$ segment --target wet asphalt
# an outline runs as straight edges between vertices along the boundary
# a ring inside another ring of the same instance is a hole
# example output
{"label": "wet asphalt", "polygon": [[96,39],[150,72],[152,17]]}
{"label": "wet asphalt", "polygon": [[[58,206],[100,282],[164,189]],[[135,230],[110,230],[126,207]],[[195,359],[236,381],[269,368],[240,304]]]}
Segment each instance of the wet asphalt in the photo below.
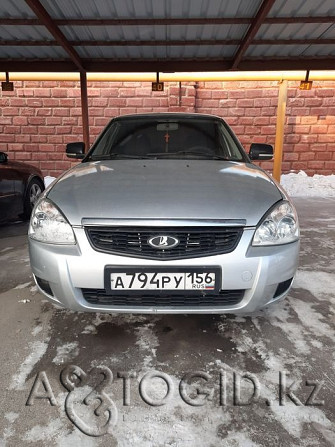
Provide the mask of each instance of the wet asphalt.
{"label": "wet asphalt", "polygon": [[335,273],[335,199],[295,198],[302,231],[300,264],[293,288],[286,299],[252,316],[208,315],[115,315],[77,313],[54,307],[37,292],[32,279],[27,250],[27,222],[14,222],[0,226],[0,341],[1,376],[0,385],[0,446],[192,446],[335,446]]}

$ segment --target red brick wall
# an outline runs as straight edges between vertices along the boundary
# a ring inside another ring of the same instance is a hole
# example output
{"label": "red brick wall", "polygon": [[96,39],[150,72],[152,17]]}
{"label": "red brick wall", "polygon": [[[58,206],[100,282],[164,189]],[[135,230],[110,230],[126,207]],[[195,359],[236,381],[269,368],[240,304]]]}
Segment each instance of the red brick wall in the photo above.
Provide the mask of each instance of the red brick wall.
{"label": "red brick wall", "polygon": [[[215,114],[225,118],[239,137],[248,152],[251,142],[263,142],[274,144],[278,90],[278,82],[225,82],[181,83],[165,83],[165,92],[151,92],[151,83],[117,82],[90,82],[88,87],[91,143],[113,116],[121,114],[145,112],[184,111]],[[0,92],[0,150],[7,152],[12,159],[29,162],[40,167],[46,175],[56,176],[73,164],[64,154],[66,142],[82,140],[80,88],[78,82],[27,82],[15,82],[15,92]],[[310,176],[316,173],[329,175],[335,171],[335,82],[314,82],[312,91],[299,91],[297,82],[289,82],[287,113],[285,131],[283,172],[305,170]],[[263,162],[262,167],[272,171],[272,162]]]}

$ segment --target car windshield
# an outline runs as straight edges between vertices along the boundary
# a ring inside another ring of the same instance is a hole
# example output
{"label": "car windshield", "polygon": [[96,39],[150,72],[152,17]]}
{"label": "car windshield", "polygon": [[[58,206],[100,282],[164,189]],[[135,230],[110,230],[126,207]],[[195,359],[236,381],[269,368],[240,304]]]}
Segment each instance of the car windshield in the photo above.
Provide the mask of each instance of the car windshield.
{"label": "car windshield", "polygon": [[163,159],[219,159],[233,161],[246,161],[246,157],[232,133],[222,120],[218,119],[186,117],[184,118],[172,116],[167,118],[163,117],[157,117],[119,118],[112,121],[92,148],[85,160],[90,160],[142,158]]}

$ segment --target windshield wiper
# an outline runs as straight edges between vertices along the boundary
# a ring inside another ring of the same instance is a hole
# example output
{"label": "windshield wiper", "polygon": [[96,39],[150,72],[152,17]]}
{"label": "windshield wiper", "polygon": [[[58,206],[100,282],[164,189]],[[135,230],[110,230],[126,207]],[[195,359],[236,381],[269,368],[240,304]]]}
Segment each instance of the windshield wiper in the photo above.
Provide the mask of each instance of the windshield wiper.
{"label": "windshield wiper", "polygon": [[218,155],[204,151],[200,151],[184,150],[186,151],[168,152],[153,153],[146,155],[135,155],[116,153],[96,155],[92,154],[88,160],[95,161],[107,160],[116,159],[166,159],[181,158],[181,156],[185,156],[185,158],[197,159],[198,158],[204,158],[210,160],[236,161],[242,161],[240,160],[234,159],[227,157]]}
{"label": "windshield wiper", "polygon": [[151,158],[151,157],[143,155],[139,156],[140,155],[135,155],[116,153],[109,153],[111,154],[106,154],[96,155],[92,154],[90,157],[90,160],[95,161],[104,160],[117,159],[147,159]]}
{"label": "windshield wiper", "polygon": [[186,151],[169,152],[165,152],[150,154],[155,158],[174,158],[176,155],[178,158],[183,155],[192,157],[196,156],[197,157],[204,157],[211,160],[217,160],[234,161],[229,158],[211,153],[206,151],[200,151],[184,150]]}

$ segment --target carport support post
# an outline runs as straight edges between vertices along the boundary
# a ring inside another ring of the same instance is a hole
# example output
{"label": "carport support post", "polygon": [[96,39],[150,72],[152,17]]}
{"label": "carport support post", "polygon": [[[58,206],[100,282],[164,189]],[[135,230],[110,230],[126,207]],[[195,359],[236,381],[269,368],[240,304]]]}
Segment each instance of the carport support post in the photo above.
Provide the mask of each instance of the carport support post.
{"label": "carport support post", "polygon": [[279,182],[280,182],[283,153],[284,129],[286,113],[287,93],[288,80],[282,80],[279,85],[278,103],[277,112],[276,132],[275,145],[274,161],[273,172],[273,177]]}
{"label": "carport support post", "polygon": [[81,71],[80,74],[80,81],[81,97],[82,119],[83,134],[83,138],[85,145],[85,151],[87,152],[89,149],[90,144],[89,131],[89,123],[88,106],[87,83],[87,76],[85,71]]}

